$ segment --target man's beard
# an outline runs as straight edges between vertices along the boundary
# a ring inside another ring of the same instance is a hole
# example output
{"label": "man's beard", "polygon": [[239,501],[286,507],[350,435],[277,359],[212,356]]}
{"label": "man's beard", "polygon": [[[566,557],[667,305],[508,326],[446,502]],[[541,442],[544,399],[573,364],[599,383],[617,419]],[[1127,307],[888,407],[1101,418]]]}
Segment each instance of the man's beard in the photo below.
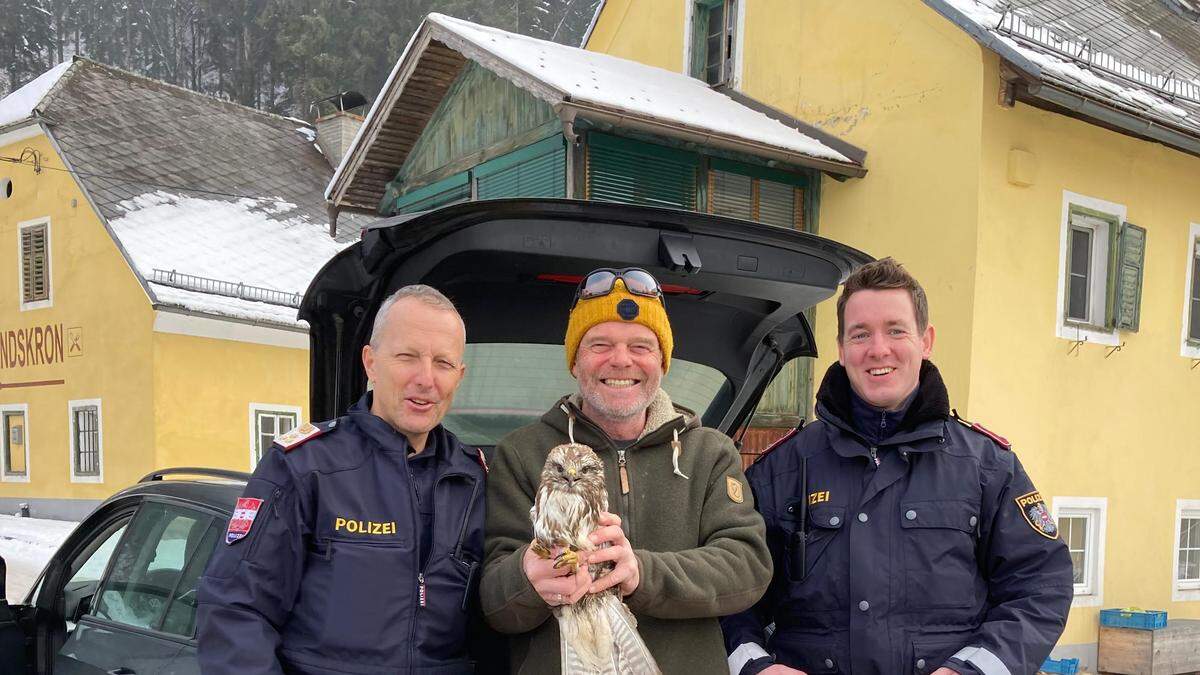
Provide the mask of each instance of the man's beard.
{"label": "man's beard", "polygon": [[641,397],[624,405],[620,406],[609,404],[598,388],[606,386],[597,381],[594,386],[583,386],[581,381],[580,394],[584,401],[597,411],[605,418],[615,421],[625,421],[638,416],[644,414],[652,401],[656,392],[647,387],[645,381],[637,387],[642,390]]}

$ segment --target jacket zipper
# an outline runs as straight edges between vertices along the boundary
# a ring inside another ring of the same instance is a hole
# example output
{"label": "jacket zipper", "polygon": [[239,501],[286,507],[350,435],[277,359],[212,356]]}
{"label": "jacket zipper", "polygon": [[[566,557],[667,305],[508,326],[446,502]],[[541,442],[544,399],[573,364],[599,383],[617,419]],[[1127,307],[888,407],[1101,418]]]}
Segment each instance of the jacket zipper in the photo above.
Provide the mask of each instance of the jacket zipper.
{"label": "jacket zipper", "polygon": [[621,492],[623,496],[628,494],[630,491],[628,474],[626,464],[625,449],[617,449]]}
{"label": "jacket zipper", "polygon": [[[473,483],[472,493],[461,525],[453,557],[460,560],[462,559],[462,550],[474,505],[477,497],[480,485],[480,481],[471,479]],[[460,474],[469,479],[471,478],[465,474]]]}

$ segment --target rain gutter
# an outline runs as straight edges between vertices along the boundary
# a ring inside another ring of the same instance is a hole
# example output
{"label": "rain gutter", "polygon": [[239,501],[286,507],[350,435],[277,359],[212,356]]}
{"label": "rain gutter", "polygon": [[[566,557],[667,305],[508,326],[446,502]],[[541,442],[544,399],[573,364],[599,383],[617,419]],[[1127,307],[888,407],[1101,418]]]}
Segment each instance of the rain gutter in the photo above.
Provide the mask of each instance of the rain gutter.
{"label": "rain gutter", "polygon": [[587,120],[603,122],[618,127],[671,137],[702,146],[752,154],[756,156],[820,170],[832,175],[860,178],[866,175],[867,169],[856,164],[821,158],[795,151],[791,151],[758,142],[666,121],[633,116],[626,112],[611,110],[575,101],[563,101],[559,106],[561,115],[565,112],[571,112]]}

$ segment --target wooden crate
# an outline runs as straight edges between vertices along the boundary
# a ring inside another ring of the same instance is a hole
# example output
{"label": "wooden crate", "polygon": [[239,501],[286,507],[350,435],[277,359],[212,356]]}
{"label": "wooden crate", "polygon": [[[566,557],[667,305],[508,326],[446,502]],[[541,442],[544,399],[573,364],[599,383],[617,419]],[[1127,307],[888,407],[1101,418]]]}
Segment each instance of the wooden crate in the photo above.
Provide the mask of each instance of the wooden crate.
{"label": "wooden crate", "polygon": [[1200,620],[1186,620],[1176,619],[1169,621],[1166,627],[1155,630],[1146,630],[1100,626],[1098,649],[1098,669],[1100,673],[1127,675],[1172,675],[1200,673]]}

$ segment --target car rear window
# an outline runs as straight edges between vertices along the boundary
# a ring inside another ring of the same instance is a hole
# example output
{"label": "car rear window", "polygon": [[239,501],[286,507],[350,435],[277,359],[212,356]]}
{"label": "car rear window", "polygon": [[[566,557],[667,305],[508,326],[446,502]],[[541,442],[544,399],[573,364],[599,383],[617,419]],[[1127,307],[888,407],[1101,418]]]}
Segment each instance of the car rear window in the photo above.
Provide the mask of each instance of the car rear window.
{"label": "car rear window", "polygon": [[[510,431],[536,420],[564,395],[577,392],[577,383],[567,371],[563,345],[504,343],[477,343],[468,345],[465,356],[467,374],[455,397],[454,406],[442,423],[464,442],[471,445],[493,445]],[[675,358],[662,386],[676,403],[702,415],[728,381],[718,370],[708,366]]]}

